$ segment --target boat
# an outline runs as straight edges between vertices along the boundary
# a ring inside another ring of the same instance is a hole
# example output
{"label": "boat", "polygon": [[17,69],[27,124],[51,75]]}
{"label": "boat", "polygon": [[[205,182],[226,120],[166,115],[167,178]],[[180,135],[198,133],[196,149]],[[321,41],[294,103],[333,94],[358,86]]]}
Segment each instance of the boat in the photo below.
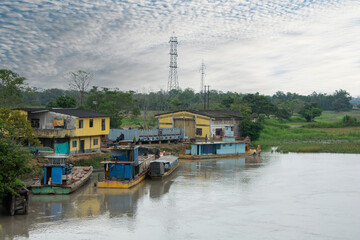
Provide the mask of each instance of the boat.
{"label": "boat", "polygon": [[250,156],[259,155],[261,151],[260,146],[256,149],[249,149],[247,141],[236,141],[235,138],[233,128],[232,126],[225,126],[225,132],[224,136],[221,141],[212,141],[198,142],[190,143],[190,149],[186,149],[184,154],[179,154],[179,159],[188,160],[196,160],[218,158],[224,158],[243,157]]}
{"label": "boat", "polygon": [[31,190],[33,194],[69,194],[73,192],[85,184],[90,178],[92,174],[93,168],[92,166],[80,167],[74,167],[70,164],[66,163],[68,155],[62,154],[56,154],[47,156],[49,160],[48,164],[44,166],[44,174],[43,178],[31,185]]}
{"label": "boat", "polygon": [[150,162],[150,168],[149,175],[151,179],[160,179],[164,178],[168,176],[178,168],[179,164],[178,159],[180,157],[173,155],[163,155],[158,159]]}
{"label": "boat", "polygon": [[143,156],[139,156],[139,146],[127,145],[129,146],[122,145],[117,146],[113,146],[110,150],[110,161],[101,161],[104,165],[105,177],[97,182],[96,185],[99,188],[130,188],[135,186],[145,179],[149,170],[150,162],[155,156],[146,154]]}

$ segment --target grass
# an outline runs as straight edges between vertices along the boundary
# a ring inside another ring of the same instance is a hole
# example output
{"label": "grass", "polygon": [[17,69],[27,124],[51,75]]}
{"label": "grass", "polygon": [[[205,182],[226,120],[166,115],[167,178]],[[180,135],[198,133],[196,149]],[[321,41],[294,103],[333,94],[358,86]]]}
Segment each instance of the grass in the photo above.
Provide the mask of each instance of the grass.
{"label": "grass", "polygon": [[75,166],[93,166],[94,169],[102,168],[103,166],[104,165],[100,163],[105,159],[109,160],[108,159],[110,158],[109,154],[105,153],[100,153],[102,154],[98,154],[84,158],[82,158],[74,160],[70,160],[69,163],[73,164]]}
{"label": "grass", "polygon": [[325,111],[321,117],[315,119],[316,123],[308,123],[303,119],[298,116],[296,116],[287,121],[275,119],[266,119],[264,129],[261,134],[260,139],[254,142],[254,145],[260,144],[263,150],[267,150],[274,146],[278,147],[278,151],[283,152],[318,152],[341,153],[360,153],[360,127],[346,127],[341,121],[344,115],[348,115],[356,117],[360,119],[360,111],[340,112],[341,113]]}

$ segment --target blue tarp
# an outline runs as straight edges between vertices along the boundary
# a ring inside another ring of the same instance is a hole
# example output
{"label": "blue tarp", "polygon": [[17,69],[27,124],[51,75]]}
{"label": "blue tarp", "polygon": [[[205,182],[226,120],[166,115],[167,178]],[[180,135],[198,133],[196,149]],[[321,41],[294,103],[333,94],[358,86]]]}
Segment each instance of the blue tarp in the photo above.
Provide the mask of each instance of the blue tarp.
{"label": "blue tarp", "polygon": [[56,143],[56,154],[69,154],[69,143],[67,142],[63,142],[65,143]]}

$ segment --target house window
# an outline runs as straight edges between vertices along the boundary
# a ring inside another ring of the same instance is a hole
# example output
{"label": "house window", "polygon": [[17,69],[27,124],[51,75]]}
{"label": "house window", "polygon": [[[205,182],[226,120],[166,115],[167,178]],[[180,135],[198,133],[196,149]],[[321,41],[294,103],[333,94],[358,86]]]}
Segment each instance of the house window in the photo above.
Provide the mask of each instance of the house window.
{"label": "house window", "polygon": [[93,119],[91,119],[90,118],[89,125],[90,128],[93,127]]}
{"label": "house window", "polygon": [[102,119],[102,129],[104,132],[105,128],[105,119]]}
{"label": "house window", "polygon": [[79,120],[79,128],[83,128],[83,120]]}
{"label": "house window", "polygon": [[202,128],[196,128],[196,135],[200,135],[201,137],[202,133]]}
{"label": "house window", "polygon": [[94,147],[95,146],[98,145],[98,139],[94,139],[93,142]]}
{"label": "house window", "polygon": [[77,147],[77,141],[75,140],[73,141],[72,142],[72,147],[75,148]]}
{"label": "house window", "polygon": [[222,129],[221,128],[217,128],[216,131],[216,136],[221,136],[222,134]]}
{"label": "house window", "polygon": [[40,120],[38,119],[31,119],[31,127],[35,128],[39,128],[40,126]]}

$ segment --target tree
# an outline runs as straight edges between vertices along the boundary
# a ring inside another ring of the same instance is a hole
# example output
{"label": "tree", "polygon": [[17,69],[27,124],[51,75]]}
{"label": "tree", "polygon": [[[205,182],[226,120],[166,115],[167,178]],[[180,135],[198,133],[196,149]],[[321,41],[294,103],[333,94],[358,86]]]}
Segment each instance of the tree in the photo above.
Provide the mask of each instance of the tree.
{"label": "tree", "polygon": [[17,105],[22,99],[22,90],[25,89],[24,84],[25,78],[20,76],[16,73],[6,69],[0,69],[0,106],[7,107],[13,107]]}
{"label": "tree", "polygon": [[35,146],[40,144],[39,140],[34,136],[34,131],[31,125],[30,121],[27,120],[27,116],[19,111],[15,110],[11,110],[7,108],[0,108],[0,118],[1,126],[0,133],[7,138],[17,143],[22,144],[29,144]]}
{"label": "tree", "polygon": [[346,91],[341,89],[339,90],[340,91],[336,90],[334,96],[333,94],[334,100],[332,103],[332,106],[335,111],[348,111],[352,109],[352,104],[350,103],[351,97],[349,93]]}
{"label": "tree", "polygon": [[309,104],[310,103],[305,103],[303,108],[299,113],[305,118],[307,122],[312,122],[314,118],[320,116],[322,112],[323,111],[319,108],[318,107],[317,103],[313,103]]}
{"label": "tree", "polygon": [[82,70],[78,70],[78,71],[69,73],[69,78],[68,83],[69,81],[69,87],[74,90],[78,92],[79,96],[79,105],[82,106],[85,102],[85,95],[88,89],[93,78],[93,74],[91,73],[86,72]]}
{"label": "tree", "polygon": [[46,107],[52,108],[56,107],[63,108],[75,108],[76,106],[76,99],[74,97],[70,96],[60,96],[54,101],[52,101],[47,104]]}
{"label": "tree", "polygon": [[5,136],[1,136],[0,141],[0,153],[1,151],[0,160],[1,169],[0,172],[0,199],[10,193],[15,193],[15,189],[23,183],[18,179],[24,174],[30,172],[31,169],[28,164],[29,159],[31,159],[31,154],[27,151],[21,148],[21,146],[9,138]]}
{"label": "tree", "polygon": [[23,174],[28,173],[31,169],[28,164],[28,162],[32,157],[30,153],[24,149],[23,149],[21,144],[28,143],[34,145],[38,145],[39,141],[33,134],[33,130],[26,116],[18,111],[11,111],[10,109],[0,108],[0,167],[0,196],[1,198],[10,193],[14,193],[18,186],[23,184],[19,179]]}
{"label": "tree", "polygon": [[290,111],[290,107],[289,105],[285,103],[280,103],[282,104],[279,104],[276,112],[275,115],[278,119],[285,119],[289,120],[291,118],[292,114],[291,109]]}
{"label": "tree", "polygon": [[275,105],[270,101],[270,97],[265,96],[263,95],[259,95],[259,93],[255,93],[257,94],[246,94],[242,99],[244,102],[249,104],[251,108],[253,113],[260,114],[264,114],[268,116],[268,118],[271,114],[275,114],[277,109]]}
{"label": "tree", "polygon": [[262,130],[264,127],[262,121],[257,121],[255,122],[251,121],[251,117],[249,116],[242,120],[242,121],[240,124],[240,129],[242,138],[243,137],[250,137],[251,140],[254,141],[258,139]]}
{"label": "tree", "polygon": [[134,105],[133,94],[135,93],[131,91],[127,92],[118,91],[118,89],[112,90],[105,88],[99,91],[97,87],[94,86],[90,91],[86,103],[85,108],[91,110],[96,110],[99,112],[107,114],[111,116],[110,120],[110,124],[111,128],[120,128],[124,117],[130,115],[140,115],[139,108]]}

